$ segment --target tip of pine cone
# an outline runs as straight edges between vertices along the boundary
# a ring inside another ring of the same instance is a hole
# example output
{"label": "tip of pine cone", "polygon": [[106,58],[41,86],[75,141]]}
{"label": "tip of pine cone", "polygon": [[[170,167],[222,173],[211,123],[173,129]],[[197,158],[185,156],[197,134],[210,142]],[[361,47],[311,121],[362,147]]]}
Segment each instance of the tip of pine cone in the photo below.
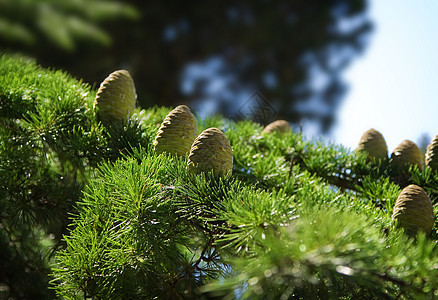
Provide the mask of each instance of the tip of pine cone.
{"label": "tip of pine cone", "polygon": [[197,137],[193,143],[189,154],[187,168],[190,173],[196,173],[194,174],[214,172],[212,174],[222,176],[231,174],[233,166],[233,158],[232,149],[229,141],[223,132],[216,128],[212,127],[205,130]]}
{"label": "tip of pine cone", "polygon": [[399,195],[396,201],[392,215],[392,219],[397,222],[397,225],[405,230],[408,235],[415,235],[420,231],[430,234],[434,224],[434,216],[433,207],[429,197],[422,187],[413,184],[404,188]]}
{"label": "tip of pine cone", "polygon": [[427,147],[425,155],[425,164],[429,167],[434,170],[438,170],[438,133],[432,140]]}
{"label": "tip of pine cone", "polygon": [[186,156],[190,149],[193,142],[197,135],[197,124],[196,119],[189,109],[186,105],[180,105],[170,111],[163,121],[158,131],[153,143],[154,151],[158,154],[165,152],[171,153],[180,156]]}
{"label": "tip of pine cone", "polygon": [[277,132],[282,133],[286,133],[291,131],[292,129],[289,122],[285,120],[278,120],[269,124],[262,130],[262,134],[267,134]]}
{"label": "tip of pine cone", "polygon": [[421,170],[424,166],[424,160],[421,151],[415,143],[409,140],[404,140],[396,147],[391,155],[392,165],[397,168],[402,167],[409,165],[417,165]]}
{"label": "tip of pine cone", "polygon": [[129,118],[135,109],[136,97],[135,86],[131,76],[127,70],[118,70],[111,73],[101,84],[98,90],[93,106],[96,116],[105,126],[110,126],[121,122],[125,123]]}
{"label": "tip of pine cone", "polygon": [[359,153],[367,153],[369,157],[373,157],[379,159],[386,159],[388,156],[388,150],[386,142],[382,134],[378,131],[373,128],[368,130],[362,135],[357,148],[355,149]]}

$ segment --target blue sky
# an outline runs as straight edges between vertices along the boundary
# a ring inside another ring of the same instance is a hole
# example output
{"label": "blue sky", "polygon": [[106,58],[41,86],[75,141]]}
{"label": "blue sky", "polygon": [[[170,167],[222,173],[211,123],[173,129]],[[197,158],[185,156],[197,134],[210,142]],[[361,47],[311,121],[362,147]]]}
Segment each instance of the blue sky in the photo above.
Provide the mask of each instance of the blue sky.
{"label": "blue sky", "polygon": [[349,83],[350,88],[338,112],[338,121],[332,135],[332,140],[351,148],[355,148],[363,132],[371,128],[379,130],[385,138],[390,153],[404,138],[417,142],[422,133],[426,133],[433,138],[438,132],[438,0],[424,0],[420,1],[408,0],[371,0],[369,14],[375,25],[375,29],[370,41],[368,48],[362,56],[356,59],[345,73],[344,78]]}

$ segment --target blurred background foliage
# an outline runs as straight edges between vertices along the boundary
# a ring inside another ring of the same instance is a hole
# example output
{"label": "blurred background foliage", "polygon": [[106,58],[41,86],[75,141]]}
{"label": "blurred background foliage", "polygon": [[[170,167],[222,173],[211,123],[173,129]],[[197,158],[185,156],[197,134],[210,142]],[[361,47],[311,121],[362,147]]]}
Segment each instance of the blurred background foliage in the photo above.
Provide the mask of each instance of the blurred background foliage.
{"label": "blurred background foliage", "polygon": [[315,0],[303,1],[259,0],[167,2],[131,0],[122,1],[98,0],[0,0],[0,50],[8,52],[20,52],[33,57],[44,66],[60,68],[96,86],[111,72],[120,68],[129,69],[136,83],[139,103],[144,108],[155,104],[166,106],[187,103],[202,116],[219,113],[232,118],[249,117],[266,124],[274,119],[283,118],[295,123],[305,120],[311,120],[321,132],[326,132],[333,123],[336,110],[347,88],[341,76],[344,69],[365,48],[373,26],[367,16],[367,0]]}

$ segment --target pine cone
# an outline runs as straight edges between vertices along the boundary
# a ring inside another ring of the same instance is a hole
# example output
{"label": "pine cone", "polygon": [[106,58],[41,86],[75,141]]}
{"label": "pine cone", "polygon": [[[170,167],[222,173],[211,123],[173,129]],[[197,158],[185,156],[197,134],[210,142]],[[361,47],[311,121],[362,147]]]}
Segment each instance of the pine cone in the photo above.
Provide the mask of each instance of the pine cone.
{"label": "pine cone", "polygon": [[210,128],[203,131],[194,141],[189,154],[187,168],[189,172],[197,174],[202,173],[207,173],[212,171],[216,175],[226,175],[231,174],[233,166],[233,158],[232,149],[229,141],[223,132],[216,128]]}
{"label": "pine cone", "polygon": [[290,132],[292,129],[289,123],[290,122],[288,122],[284,120],[278,120],[269,124],[263,129],[261,133],[263,134],[276,132],[285,133]]}
{"label": "pine cone", "polygon": [[437,134],[427,147],[425,158],[426,165],[433,169],[433,170],[437,170],[438,168],[438,134]]}
{"label": "pine cone", "polygon": [[190,149],[193,142],[196,137],[198,132],[196,119],[187,106],[183,105],[179,105],[168,114],[162,123],[159,129],[156,137],[153,143],[154,151],[159,154],[163,152],[172,153],[181,156],[186,156]]}
{"label": "pine cone", "polygon": [[136,99],[135,86],[133,80],[128,71],[124,70],[117,70],[109,75],[101,84],[97,93],[93,106],[95,112],[99,121],[106,127],[116,124],[121,121],[125,124],[134,111],[135,107]]}
{"label": "pine cone", "polygon": [[359,153],[367,153],[368,157],[372,157],[378,159],[386,159],[388,156],[388,150],[386,142],[382,134],[378,131],[374,129],[368,129],[362,136],[359,142],[358,146],[356,150]]}
{"label": "pine cone", "polygon": [[420,150],[416,144],[409,140],[405,140],[399,144],[394,150],[391,156],[391,165],[397,169],[402,168],[408,165],[417,165],[421,171],[424,166],[423,156]]}
{"label": "pine cone", "polygon": [[429,235],[434,225],[434,214],[432,204],[424,189],[416,185],[409,185],[402,190],[396,201],[393,212],[392,219],[398,223],[398,226],[402,227],[408,235],[416,235],[418,231],[422,231]]}

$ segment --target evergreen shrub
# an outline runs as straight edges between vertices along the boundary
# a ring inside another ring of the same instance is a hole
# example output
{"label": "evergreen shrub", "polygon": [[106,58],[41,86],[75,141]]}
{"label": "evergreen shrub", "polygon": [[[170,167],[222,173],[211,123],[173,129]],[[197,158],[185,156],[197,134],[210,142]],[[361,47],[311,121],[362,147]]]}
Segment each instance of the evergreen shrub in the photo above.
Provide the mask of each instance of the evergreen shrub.
{"label": "evergreen shrub", "polygon": [[29,59],[2,54],[0,62],[0,298],[49,299],[53,298],[80,299],[354,299],[431,299],[438,296],[438,271],[437,228],[435,223],[431,234],[407,235],[391,217],[397,197],[405,186],[413,183],[423,188],[434,205],[435,216],[438,193],[438,173],[429,167],[405,166],[402,171],[404,180],[399,180],[387,158],[374,159],[336,144],[307,140],[297,131],[262,133],[263,127],[248,120],[234,122],[215,116],[197,121],[198,133],[214,126],[225,134],[233,149],[233,168],[231,176],[218,176],[212,172],[196,174],[187,171],[188,158],[165,152],[157,154],[152,147],[161,123],[172,108],[137,109],[125,125],[107,129],[98,122],[92,107],[97,90],[60,71],[43,69]]}

